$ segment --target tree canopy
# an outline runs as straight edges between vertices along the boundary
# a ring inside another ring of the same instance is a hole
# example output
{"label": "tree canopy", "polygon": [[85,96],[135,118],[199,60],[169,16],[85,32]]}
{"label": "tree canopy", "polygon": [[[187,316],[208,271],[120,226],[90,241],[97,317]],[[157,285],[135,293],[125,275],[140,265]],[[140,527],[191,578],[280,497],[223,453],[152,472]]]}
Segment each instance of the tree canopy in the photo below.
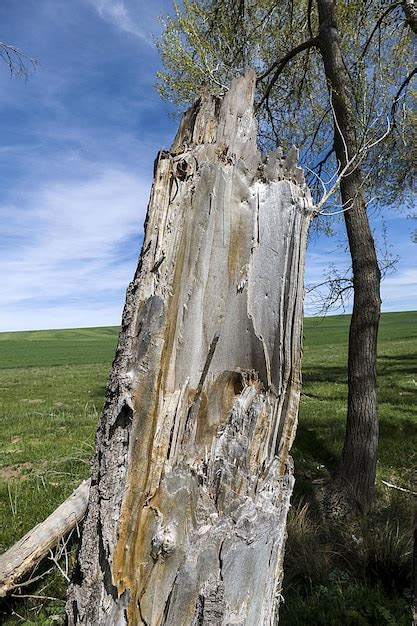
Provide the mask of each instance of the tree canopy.
{"label": "tree canopy", "polygon": [[[300,148],[301,160],[309,169],[309,182],[317,199],[324,194],[318,176],[327,182],[337,169],[334,151],[334,115],[318,48],[318,18],[315,4],[310,0],[240,0],[206,0],[200,1],[184,0],[183,4],[174,3],[174,14],[164,20],[164,31],[158,45],[165,68],[158,76],[158,89],[163,97],[181,106],[193,100],[202,84],[208,84],[215,93],[224,93],[231,79],[248,67],[254,67],[258,73],[257,100],[259,119],[259,143],[264,150],[280,144],[286,150],[293,142]],[[369,196],[387,205],[406,201],[412,186],[411,148],[415,132],[415,115],[411,105],[416,92],[411,89],[415,73],[412,50],[415,24],[412,20],[409,2],[388,2],[384,0],[352,0],[335,4],[340,28],[340,43],[346,65],[349,93],[355,104],[357,143],[368,148],[361,155]]]}

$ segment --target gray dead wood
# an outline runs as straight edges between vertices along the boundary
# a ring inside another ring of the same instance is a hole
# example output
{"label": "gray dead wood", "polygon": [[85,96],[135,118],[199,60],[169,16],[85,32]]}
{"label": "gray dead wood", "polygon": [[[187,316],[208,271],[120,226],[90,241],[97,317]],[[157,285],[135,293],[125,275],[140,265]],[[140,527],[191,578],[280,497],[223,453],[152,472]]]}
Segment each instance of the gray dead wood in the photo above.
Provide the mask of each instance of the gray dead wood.
{"label": "gray dead wood", "polygon": [[90,484],[90,480],[86,480],[76,489],[70,497],[66,500],[45,520],[33,528],[20,540],[0,556],[0,597],[4,597],[8,593],[19,586],[19,581],[32,571],[47,554],[53,548],[74,528],[82,521],[86,511]]}
{"label": "gray dead wood", "polygon": [[300,363],[303,309],[303,273],[307,231],[314,208],[293,148],[285,159],[281,150],[262,158],[256,146],[257,127],[253,111],[255,74],[251,71],[234,81],[223,100],[204,94],[184,116],[170,151],[161,151],[156,162],[142,251],[135,276],[128,288],[118,347],[108,385],[106,403],[98,431],[89,502],[76,576],[68,592],[67,615],[69,624],[169,626],[270,625],[278,622],[286,521],[293,481],[289,450],[295,434],[300,390]]}

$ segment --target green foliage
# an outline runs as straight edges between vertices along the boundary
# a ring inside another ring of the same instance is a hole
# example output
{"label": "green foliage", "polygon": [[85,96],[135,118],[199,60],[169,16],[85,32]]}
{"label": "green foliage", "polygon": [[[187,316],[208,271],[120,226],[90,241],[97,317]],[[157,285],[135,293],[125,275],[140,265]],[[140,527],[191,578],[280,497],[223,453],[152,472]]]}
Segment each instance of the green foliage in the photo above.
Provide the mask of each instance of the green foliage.
{"label": "green foliage", "polygon": [[[184,0],[183,4],[174,3],[174,15],[165,18],[163,34],[157,43],[165,69],[158,74],[157,86],[162,96],[182,107],[196,97],[202,84],[208,84],[215,93],[223,93],[232,78],[248,67],[253,67],[258,71],[257,99],[259,107],[260,144],[265,149],[296,144],[301,148],[302,161],[311,169],[325,178],[334,172],[337,165],[331,152],[333,143],[333,117],[320,54],[316,44],[303,51],[282,66],[278,76],[274,76],[276,63],[299,45],[318,35],[316,2],[312,2],[309,17],[309,0],[241,0]],[[413,67],[412,30],[407,26],[401,5],[387,0],[336,2],[342,47],[348,73],[348,89],[355,107],[356,131],[359,143],[370,145],[383,135],[389,117],[394,128],[382,144],[377,144],[368,150],[364,164],[367,185],[373,195],[387,203],[398,203],[401,194],[405,200],[412,185],[412,171],[410,167],[413,121],[413,90],[405,88],[399,95],[401,85]],[[323,193],[313,173],[308,181],[317,195]]]}
{"label": "green foliage", "polygon": [[285,626],[336,626],[408,626],[410,622],[407,604],[403,598],[395,597],[387,597],[380,589],[372,589],[365,585],[354,583],[346,583],[342,581],[328,586],[319,586],[309,597],[293,596],[287,600],[287,605],[283,605],[280,616],[280,625]]}

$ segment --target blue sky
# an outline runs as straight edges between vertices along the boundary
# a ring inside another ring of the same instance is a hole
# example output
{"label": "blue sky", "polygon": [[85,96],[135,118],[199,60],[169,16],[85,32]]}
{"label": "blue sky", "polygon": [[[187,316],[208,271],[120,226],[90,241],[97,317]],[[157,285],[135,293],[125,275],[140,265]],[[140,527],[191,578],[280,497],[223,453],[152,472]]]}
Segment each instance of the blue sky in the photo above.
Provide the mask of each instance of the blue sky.
{"label": "blue sky", "polygon": [[[171,8],[168,0],[29,0],[3,0],[0,6],[0,40],[15,45],[40,62],[36,72],[26,81],[9,77],[6,66],[0,65],[0,257],[1,279],[0,302],[0,331],[13,330],[111,325],[119,323],[127,285],[133,274],[140,247],[155,155],[160,148],[168,147],[176,131],[176,123],[169,117],[170,105],[161,101],[154,88],[155,73],[161,65],[151,37],[161,29],[157,17]],[[386,218],[392,252],[401,255],[396,272],[385,279],[383,286],[383,311],[417,309],[417,271],[414,259],[417,249],[410,239],[411,223],[401,213],[390,213]],[[330,263],[343,268],[349,261],[337,239],[313,236],[308,250],[306,283],[320,282]],[[375,214],[373,226],[378,234],[382,228],[381,218]],[[311,314],[316,310],[309,300],[305,310]]]}

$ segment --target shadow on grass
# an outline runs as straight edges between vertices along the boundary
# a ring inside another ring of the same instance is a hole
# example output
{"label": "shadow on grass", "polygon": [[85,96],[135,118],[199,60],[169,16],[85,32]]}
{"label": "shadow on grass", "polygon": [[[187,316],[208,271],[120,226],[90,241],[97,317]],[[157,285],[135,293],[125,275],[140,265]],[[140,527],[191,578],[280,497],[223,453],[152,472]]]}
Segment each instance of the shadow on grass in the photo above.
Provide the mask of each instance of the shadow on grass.
{"label": "shadow on grass", "polygon": [[98,386],[93,389],[94,397],[100,400],[102,406],[104,400],[107,387],[108,386],[104,385],[102,386]]}
{"label": "shadow on grass", "polygon": [[345,367],[323,366],[313,367],[306,366],[302,374],[303,384],[310,383],[337,383],[343,385],[347,384],[347,372]]}
{"label": "shadow on grass", "polygon": [[409,375],[417,373],[417,355],[411,355],[398,355],[394,356],[386,355],[380,355],[378,358],[378,373],[379,377],[383,377],[387,375],[394,375],[398,374]]}
{"label": "shadow on grass", "polygon": [[[299,484],[295,491],[309,493],[308,481],[328,476],[336,470],[344,440],[347,403],[347,379],[345,367],[320,364],[316,361],[312,366],[306,365],[304,371],[299,423],[293,449],[296,477]],[[387,472],[396,471],[403,472],[410,464],[410,452],[417,439],[417,427],[414,416],[417,399],[417,386],[413,385],[416,354],[399,354],[397,355],[381,355],[378,362],[378,376],[380,419],[380,468]]]}
{"label": "shadow on grass", "polygon": [[[417,384],[415,388],[404,385],[405,378],[417,374],[417,354],[405,354],[396,356],[382,355],[378,358],[378,384],[381,403],[391,403],[397,405],[415,405],[417,400]],[[302,373],[303,395],[316,400],[346,402],[347,386],[347,373],[345,367],[321,366],[312,367],[306,366]],[[341,385],[336,391],[334,385]],[[326,393],[331,390],[331,394]]]}
{"label": "shadow on grass", "polygon": [[296,452],[296,456],[307,457],[311,457],[314,461],[316,465],[324,465],[331,472],[336,466],[338,459],[337,455],[331,449],[323,435],[319,434],[316,429],[311,428],[311,422],[301,420],[298,427],[294,449]]}

